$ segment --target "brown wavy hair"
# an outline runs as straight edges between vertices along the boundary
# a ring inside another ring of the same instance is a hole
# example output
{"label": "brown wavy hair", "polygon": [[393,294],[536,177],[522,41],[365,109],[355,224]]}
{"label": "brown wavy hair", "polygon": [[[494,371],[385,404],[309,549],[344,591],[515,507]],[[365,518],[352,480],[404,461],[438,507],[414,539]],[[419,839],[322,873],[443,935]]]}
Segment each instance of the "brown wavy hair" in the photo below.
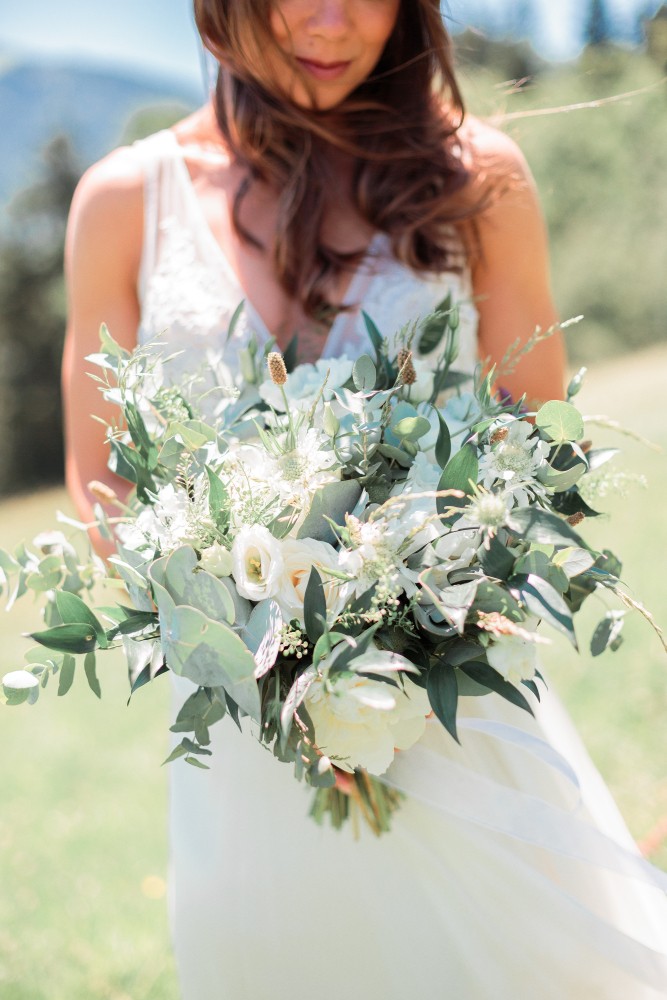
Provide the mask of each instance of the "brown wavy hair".
{"label": "brown wavy hair", "polygon": [[438,272],[461,268],[460,243],[451,239],[452,225],[472,217],[476,211],[469,198],[460,196],[470,180],[458,132],[464,116],[463,100],[454,74],[451,42],[443,24],[439,0],[401,0],[395,28],[372,75],[343,102],[327,112],[307,109],[293,105],[271,77],[265,54],[269,45],[289,62],[269,30],[272,0],[194,0],[195,20],[203,42],[220,64],[214,100],[219,129],[234,158],[246,169],[246,178],[234,196],[233,222],[241,238],[261,247],[241,218],[242,201],[253,181],[260,180],[279,192],[278,219],[273,261],[278,280],[289,296],[301,302],[308,316],[321,317],[329,306],[326,294],[336,276],[361,261],[363,250],[345,254],[323,243],[321,231],[332,185],[332,146],[353,158],[352,194],[353,206],[372,228],[388,234],[395,257],[417,271]]}

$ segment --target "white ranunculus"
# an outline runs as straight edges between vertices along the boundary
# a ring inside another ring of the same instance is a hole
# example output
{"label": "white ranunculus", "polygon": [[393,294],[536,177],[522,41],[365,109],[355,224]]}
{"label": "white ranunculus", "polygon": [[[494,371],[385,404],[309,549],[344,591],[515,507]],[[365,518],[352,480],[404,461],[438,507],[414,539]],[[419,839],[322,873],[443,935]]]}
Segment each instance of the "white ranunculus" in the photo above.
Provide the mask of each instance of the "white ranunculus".
{"label": "white ranunculus", "polygon": [[[304,703],[314,726],[317,745],[340,768],[351,773],[359,766],[376,775],[383,774],[393,761],[395,749],[406,750],[416,743],[424,733],[430,706],[426,692],[404,675],[393,674],[401,686],[397,688],[385,682],[357,674],[337,676],[330,681],[330,692],[319,677],[309,688]],[[387,673],[409,665],[403,657],[386,651],[373,650],[354,660],[354,669],[377,673]]]}
{"label": "white ranunculus", "polygon": [[503,678],[516,686],[520,685],[522,680],[532,680],[539,665],[536,643],[517,636],[508,635],[497,637],[489,646],[487,650],[487,658],[490,665],[501,674]]}
{"label": "white ranunculus", "polygon": [[299,539],[286,538],[281,544],[283,563],[283,571],[274,598],[281,610],[286,621],[297,619],[302,627],[304,623],[304,613],[303,609],[306,590],[311,570],[314,565],[318,570],[323,581],[327,609],[332,621],[342,609],[343,604],[340,583],[326,576],[325,568],[338,569],[338,553],[330,544],[309,538]]}
{"label": "white ranunculus", "polygon": [[280,542],[272,535],[266,527],[259,525],[244,525],[240,529],[232,545],[233,574],[238,593],[249,600],[257,602],[273,597],[277,592],[283,573],[283,559]]}
{"label": "white ranunculus", "polygon": [[201,551],[200,560],[201,567],[218,578],[227,577],[231,575],[233,570],[233,561],[232,552],[217,542]]}

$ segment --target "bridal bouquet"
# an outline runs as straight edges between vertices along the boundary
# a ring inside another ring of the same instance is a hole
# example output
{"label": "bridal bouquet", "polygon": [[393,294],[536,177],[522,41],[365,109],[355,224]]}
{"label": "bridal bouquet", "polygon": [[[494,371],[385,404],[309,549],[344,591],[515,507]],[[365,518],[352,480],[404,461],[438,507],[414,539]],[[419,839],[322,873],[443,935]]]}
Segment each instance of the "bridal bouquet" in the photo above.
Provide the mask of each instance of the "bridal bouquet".
{"label": "bridal bouquet", "polygon": [[[168,669],[191,682],[192,690],[171,728],[178,740],[170,757],[204,768],[210,754],[210,727],[229,715],[239,726],[251,719],[256,736],[316,790],[311,815],[339,826],[353,813],[363,816],[377,833],[387,829],[401,795],[381,781],[397,752],[418,742],[432,712],[456,741],[459,697],[494,693],[527,711],[540,695],[537,619],[576,643],[573,617],[597,587],[616,591],[626,607],[634,602],[619,587],[619,562],[608,552],[594,552],[574,529],[591,511],[579,487],[614,452],[594,450],[585,440],[583,419],[572,402],[581,380],[571,383],[567,402],[551,401],[532,414],[493,395],[494,371],[471,379],[455,372],[457,314],[446,302],[440,311],[404,330],[396,356],[367,316],[371,353],[353,360],[343,357],[295,366],[278,352],[261,353],[252,342],[241,357],[242,379],[204,386],[195,378],[176,387],[166,379],[171,358],[161,358],[155,344],[128,354],[102,329],[101,352],[90,359],[102,370],[101,389],[119,406],[118,424],[109,428],[110,468],[134,486],[127,501],[96,483],[98,526],[116,546],[108,565],[58,532],[39,535],[32,548],[0,553],[0,566],[11,602],[28,590],[44,596],[43,627],[34,632],[26,666],[3,677],[7,703],[33,702],[52,675],[66,694],[80,661],[93,691],[100,693],[95,657],[122,644],[134,692]],[[623,611],[608,613],[591,639],[594,654],[620,645]],[[93,608],[95,586],[104,581],[123,590],[120,604]]]}

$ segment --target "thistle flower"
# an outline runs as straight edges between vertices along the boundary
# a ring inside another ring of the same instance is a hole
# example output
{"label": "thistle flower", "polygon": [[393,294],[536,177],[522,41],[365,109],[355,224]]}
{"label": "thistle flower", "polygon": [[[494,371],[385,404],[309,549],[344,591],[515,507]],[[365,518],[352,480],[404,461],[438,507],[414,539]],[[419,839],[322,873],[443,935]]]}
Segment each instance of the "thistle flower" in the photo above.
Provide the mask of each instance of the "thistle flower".
{"label": "thistle flower", "polygon": [[403,384],[409,386],[414,384],[417,380],[417,376],[412,357],[412,352],[404,348],[399,351],[397,358],[398,372],[398,377]]}
{"label": "thistle flower", "polygon": [[273,383],[279,386],[285,385],[287,381],[288,376],[283,356],[278,352],[270,352],[267,358],[267,362],[269,374]]}

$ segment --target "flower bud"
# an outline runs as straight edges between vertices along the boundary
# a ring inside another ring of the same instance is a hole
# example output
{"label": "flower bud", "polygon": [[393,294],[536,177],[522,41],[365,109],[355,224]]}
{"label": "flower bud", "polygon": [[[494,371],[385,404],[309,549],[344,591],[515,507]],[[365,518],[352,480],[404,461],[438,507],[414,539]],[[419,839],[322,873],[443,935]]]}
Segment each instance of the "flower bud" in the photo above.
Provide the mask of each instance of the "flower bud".
{"label": "flower bud", "polygon": [[88,490],[97,501],[104,503],[113,503],[117,501],[117,495],[112,489],[102,482],[94,480],[88,483]]}
{"label": "flower bud", "polygon": [[568,385],[567,394],[568,400],[574,398],[579,392],[582,387],[584,378],[587,372],[587,367],[582,367],[572,379]]}
{"label": "flower bud", "polygon": [[288,376],[284,360],[282,354],[278,352],[269,352],[267,359],[268,371],[272,381],[276,385],[284,385],[287,381]]}
{"label": "flower bud", "polygon": [[569,516],[567,519],[568,524],[573,527],[576,527],[582,523],[585,519],[585,515],[581,512],[576,512]]}

